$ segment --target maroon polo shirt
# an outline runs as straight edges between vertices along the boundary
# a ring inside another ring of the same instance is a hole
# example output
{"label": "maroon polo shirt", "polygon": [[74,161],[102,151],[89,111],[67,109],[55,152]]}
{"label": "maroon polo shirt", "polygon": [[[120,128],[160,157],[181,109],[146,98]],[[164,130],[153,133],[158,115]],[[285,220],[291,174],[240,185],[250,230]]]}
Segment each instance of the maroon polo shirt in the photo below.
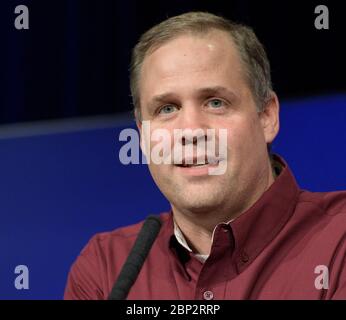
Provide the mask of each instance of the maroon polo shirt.
{"label": "maroon polo shirt", "polygon": [[[215,229],[211,251],[207,260],[203,263],[179,243],[173,233],[173,220],[172,213],[161,214],[162,228],[145,262],[135,283],[129,292],[128,299],[318,299],[346,299],[346,231],[346,192],[311,192],[299,189],[294,177],[284,160],[275,155],[276,160],[281,162],[282,169],[275,181],[256,203],[236,219],[229,223],[220,223]],[[65,292],[65,299],[107,299],[113,285],[142,226],[142,223],[95,235],[85,247],[71,268]]]}

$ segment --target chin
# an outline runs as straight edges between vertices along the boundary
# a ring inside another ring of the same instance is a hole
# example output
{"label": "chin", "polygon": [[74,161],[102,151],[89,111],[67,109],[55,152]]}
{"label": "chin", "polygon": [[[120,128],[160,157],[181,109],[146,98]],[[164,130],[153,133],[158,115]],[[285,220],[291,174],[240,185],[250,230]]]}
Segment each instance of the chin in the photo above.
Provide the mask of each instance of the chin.
{"label": "chin", "polygon": [[222,201],[220,196],[216,197],[217,196],[209,194],[204,196],[200,192],[198,193],[191,192],[187,192],[179,198],[174,199],[173,203],[177,203],[176,207],[193,212],[208,212],[212,211],[216,209],[221,205]]}

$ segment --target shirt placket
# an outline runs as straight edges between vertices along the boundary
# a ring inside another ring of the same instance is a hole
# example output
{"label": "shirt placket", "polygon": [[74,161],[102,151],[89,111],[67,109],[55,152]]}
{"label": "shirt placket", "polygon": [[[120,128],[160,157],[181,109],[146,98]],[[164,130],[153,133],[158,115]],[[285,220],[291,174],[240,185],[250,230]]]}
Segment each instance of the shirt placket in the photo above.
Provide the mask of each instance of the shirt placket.
{"label": "shirt placket", "polygon": [[227,224],[221,224],[216,229],[214,233],[212,248],[209,257],[203,265],[196,283],[195,296],[195,300],[216,300],[225,299],[225,296],[227,283],[232,277],[236,275],[236,269],[235,265],[232,261],[232,256],[234,248],[234,242],[231,227]]}

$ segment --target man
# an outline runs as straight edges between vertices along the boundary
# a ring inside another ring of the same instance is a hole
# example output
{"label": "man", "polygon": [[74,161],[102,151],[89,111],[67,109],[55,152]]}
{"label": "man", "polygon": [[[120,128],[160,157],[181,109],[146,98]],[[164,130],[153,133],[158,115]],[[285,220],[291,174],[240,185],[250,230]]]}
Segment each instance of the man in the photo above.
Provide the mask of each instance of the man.
{"label": "man", "polygon": [[[150,137],[157,129],[165,129],[173,136],[176,129],[202,129],[202,134],[193,136],[183,133],[179,140],[174,140],[172,150],[179,145],[182,149],[192,146],[192,153],[183,153],[182,162],[165,163],[149,162],[149,168],[155,182],[171,204],[171,212],[161,214],[162,228],[129,294],[127,299],[346,299],[346,273],[344,269],[346,246],[346,192],[315,193],[300,190],[286,162],[277,155],[269,155],[270,145],[279,131],[279,101],[271,86],[270,68],[264,49],[250,28],[230,22],[220,17],[208,13],[194,12],[171,18],[154,27],[142,36],[133,53],[131,73],[131,86],[138,128],[142,128],[144,121],[150,122]],[[107,299],[142,225],[139,224],[96,235],[83,250],[71,269],[65,293],[65,299]],[[226,152],[209,161],[209,150],[203,150],[202,159],[197,157],[198,141],[209,141],[208,129],[216,129],[217,144],[220,144],[220,131],[227,128],[227,141]],[[157,143],[147,148],[148,135],[141,134],[143,149],[147,156]],[[209,170],[223,164],[225,168],[222,174],[211,175]]]}

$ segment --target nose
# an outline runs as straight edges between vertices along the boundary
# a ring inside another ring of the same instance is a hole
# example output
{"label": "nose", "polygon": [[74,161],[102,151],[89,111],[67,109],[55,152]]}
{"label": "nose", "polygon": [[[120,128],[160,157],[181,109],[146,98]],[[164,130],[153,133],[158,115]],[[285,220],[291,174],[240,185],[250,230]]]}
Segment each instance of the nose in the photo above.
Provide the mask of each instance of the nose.
{"label": "nose", "polygon": [[184,145],[191,144],[196,145],[201,140],[207,141],[207,131],[208,125],[206,116],[203,113],[199,106],[193,104],[189,104],[182,108],[182,112],[180,113],[179,118],[178,129],[182,129],[181,134],[181,144]]}

